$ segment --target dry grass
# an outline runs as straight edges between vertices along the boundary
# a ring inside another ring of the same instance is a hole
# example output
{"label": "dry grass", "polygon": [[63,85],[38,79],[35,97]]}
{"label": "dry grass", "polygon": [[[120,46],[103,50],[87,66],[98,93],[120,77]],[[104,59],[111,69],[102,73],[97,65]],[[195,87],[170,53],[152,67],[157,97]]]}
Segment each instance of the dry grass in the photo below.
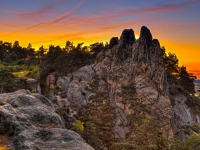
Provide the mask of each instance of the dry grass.
{"label": "dry grass", "polygon": [[[25,77],[25,75],[29,72],[27,71],[22,71],[18,72],[12,72],[12,74],[16,77]],[[1,149],[0,148],[0,150],[1,150]]]}

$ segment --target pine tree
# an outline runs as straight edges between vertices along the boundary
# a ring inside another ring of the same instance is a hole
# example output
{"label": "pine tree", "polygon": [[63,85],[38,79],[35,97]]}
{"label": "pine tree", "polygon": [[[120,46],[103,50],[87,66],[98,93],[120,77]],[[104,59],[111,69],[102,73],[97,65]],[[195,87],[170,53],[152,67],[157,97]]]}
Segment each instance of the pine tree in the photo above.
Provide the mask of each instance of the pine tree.
{"label": "pine tree", "polygon": [[113,125],[114,119],[114,109],[110,106],[110,102],[108,97],[108,93],[99,91],[99,83],[100,79],[98,75],[94,75],[92,83],[90,85],[90,90],[93,94],[90,98],[90,102],[81,109],[79,114],[80,118],[79,119],[85,124],[85,128],[83,132],[82,136],[86,141],[87,142],[96,149],[101,150],[105,148],[109,149],[109,148],[115,140],[114,137]]}

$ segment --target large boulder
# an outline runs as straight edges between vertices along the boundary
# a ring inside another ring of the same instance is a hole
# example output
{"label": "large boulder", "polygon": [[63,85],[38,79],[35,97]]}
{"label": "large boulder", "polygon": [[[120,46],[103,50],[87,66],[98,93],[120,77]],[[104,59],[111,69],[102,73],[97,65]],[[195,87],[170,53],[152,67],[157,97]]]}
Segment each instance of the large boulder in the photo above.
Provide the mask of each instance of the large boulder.
{"label": "large boulder", "polygon": [[79,149],[90,150],[94,149],[86,143],[78,134],[72,131],[65,129],[65,125],[59,115],[55,113],[55,109],[51,101],[39,94],[32,94],[28,91],[24,90],[20,90],[13,93],[0,94],[1,105],[0,108],[0,128],[1,126],[0,133],[2,135],[8,135],[13,136],[12,148],[15,150],[65,150],[67,149],[72,150]]}

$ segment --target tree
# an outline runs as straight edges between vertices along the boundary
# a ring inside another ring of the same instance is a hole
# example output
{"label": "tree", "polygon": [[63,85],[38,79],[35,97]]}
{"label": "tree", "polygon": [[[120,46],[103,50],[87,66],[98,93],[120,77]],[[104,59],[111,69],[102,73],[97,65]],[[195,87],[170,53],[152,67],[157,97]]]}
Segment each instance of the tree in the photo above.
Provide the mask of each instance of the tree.
{"label": "tree", "polygon": [[179,74],[179,78],[181,86],[190,93],[192,94],[196,93],[195,92],[194,86],[195,87],[193,82],[196,77],[192,74],[187,72],[186,68],[187,67],[183,66],[181,68],[180,66]]}
{"label": "tree", "polygon": [[26,79],[20,78],[15,78],[13,74],[7,70],[0,70],[0,93],[14,92],[15,91],[19,89],[30,89],[30,88],[27,82],[26,83]]}
{"label": "tree", "polygon": [[97,54],[101,51],[104,50],[108,49],[108,45],[105,45],[101,42],[96,42],[98,43],[91,44],[90,47],[90,53],[92,54],[92,58],[95,59],[96,59]]}
{"label": "tree", "polygon": [[86,141],[88,143],[95,149],[102,150],[106,148],[109,149],[109,148],[116,140],[114,137],[113,123],[114,121],[114,110],[115,109],[110,106],[110,102],[108,97],[108,93],[106,92],[99,91],[99,83],[100,79],[98,75],[94,75],[93,77],[93,81],[91,82],[89,90],[94,94],[89,98],[90,102],[83,107],[79,112],[79,119],[83,122],[85,127],[82,136]]}
{"label": "tree", "polygon": [[[119,92],[119,96],[123,99],[121,101],[124,105],[126,111],[128,112],[127,117],[129,122],[130,128],[129,132],[126,135],[126,142],[125,144],[115,143],[115,145],[117,145],[121,147],[124,145],[124,150],[134,149],[147,150],[156,150],[163,149],[168,147],[166,138],[161,130],[162,126],[162,124],[158,114],[155,110],[157,109],[153,110],[148,109],[146,105],[142,103],[142,101],[138,98],[137,97],[137,93],[135,85],[134,78],[130,79],[127,85],[122,85],[121,88],[122,88],[120,94]],[[117,149],[113,144],[112,146],[112,150]]]}
{"label": "tree", "polygon": [[64,49],[65,51],[69,53],[69,52],[75,48],[75,45],[74,47],[73,42],[68,41],[67,40],[66,45]]}
{"label": "tree", "polygon": [[32,49],[32,45],[33,44],[29,43],[26,49],[27,53],[27,59],[30,60],[31,64],[35,58],[35,51],[33,47]]}
{"label": "tree", "polygon": [[177,54],[168,53],[168,56],[166,53],[164,56],[165,64],[165,68],[166,70],[169,75],[172,75],[176,77],[178,76],[179,68],[178,63],[179,61],[176,55]]}

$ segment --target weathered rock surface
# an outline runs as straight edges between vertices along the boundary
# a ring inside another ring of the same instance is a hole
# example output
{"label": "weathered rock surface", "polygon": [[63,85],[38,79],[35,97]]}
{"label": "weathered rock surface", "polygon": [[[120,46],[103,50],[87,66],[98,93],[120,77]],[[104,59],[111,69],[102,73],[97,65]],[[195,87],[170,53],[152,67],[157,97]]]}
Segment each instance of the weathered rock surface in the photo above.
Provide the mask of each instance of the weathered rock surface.
{"label": "weathered rock surface", "polygon": [[0,107],[0,134],[6,134],[13,135],[13,141],[12,145],[14,150],[67,150],[65,149],[72,150],[76,150],[80,149],[89,150],[93,150],[93,148],[86,143],[78,134],[72,131],[68,130],[64,128],[64,124],[59,115],[55,113],[55,109],[51,101],[44,97],[39,94],[32,94],[28,91],[24,90],[20,90],[13,93],[0,94],[0,100],[5,104]]}
{"label": "weathered rock surface", "polygon": [[[87,66],[82,67],[73,73],[63,77],[58,77],[56,85],[63,89],[66,101],[70,102],[78,106],[83,105],[89,102],[88,98],[91,94],[87,89],[92,80],[92,76],[95,74],[99,75],[100,79],[100,90],[109,92],[110,101],[113,106],[117,106],[115,111],[117,117],[114,128],[116,136],[123,138],[129,129],[129,124],[126,115],[128,110],[125,110],[117,93],[121,91],[121,84],[127,84],[131,78],[135,78],[136,85],[138,96],[141,102],[147,105],[150,110],[156,110],[159,114],[160,121],[165,125],[162,129],[168,138],[170,139],[177,134],[184,134],[181,129],[186,125],[195,123],[199,123],[199,119],[198,115],[185,105],[184,100],[180,103],[176,102],[175,106],[172,106],[170,100],[169,87],[172,85],[168,85],[166,73],[164,67],[164,60],[163,58],[164,52],[160,47],[159,41],[153,38],[149,28],[142,26],[139,39],[135,39],[134,31],[131,29],[127,29],[123,31],[119,41],[117,37],[110,40],[110,48],[106,51],[101,51],[97,56],[97,63]],[[177,101],[186,97],[182,94],[173,97]]]}
{"label": "weathered rock surface", "polygon": [[41,93],[40,83],[35,79],[31,78],[29,78],[25,81],[27,81],[32,91],[35,91],[37,93]]}

